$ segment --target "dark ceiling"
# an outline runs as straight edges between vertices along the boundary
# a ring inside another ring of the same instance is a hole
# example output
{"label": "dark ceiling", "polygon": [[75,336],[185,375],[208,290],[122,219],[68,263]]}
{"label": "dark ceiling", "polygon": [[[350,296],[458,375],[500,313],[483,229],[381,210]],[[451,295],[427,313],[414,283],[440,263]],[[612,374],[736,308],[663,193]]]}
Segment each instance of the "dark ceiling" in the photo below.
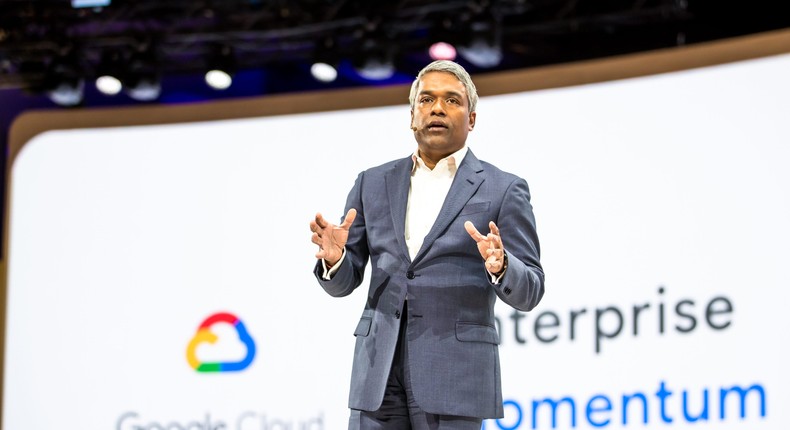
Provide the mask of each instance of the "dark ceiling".
{"label": "dark ceiling", "polygon": [[[207,1],[193,0],[115,0],[103,7],[73,7],[69,0],[49,1],[0,0],[0,89],[21,89],[34,94],[47,92],[63,77],[90,81],[112,66],[126,74],[147,73],[161,78],[163,94],[176,79],[200,76],[216,62],[223,61],[248,83],[234,84],[233,96],[408,81],[428,61],[427,46],[438,40],[454,43],[460,50],[481,40],[501,49],[501,60],[485,66],[460,54],[457,60],[473,73],[520,68],[595,58],[701,42],[790,26],[790,14],[784,1],[733,2],[709,0],[537,0],[421,1],[323,0],[278,1],[254,0]],[[360,77],[357,73],[362,62],[377,55],[390,54],[396,71],[394,77],[378,82]],[[319,57],[339,64],[338,80],[328,84],[316,82],[309,73],[309,65]],[[262,80],[262,72],[269,84],[250,84],[249,80]],[[196,98],[212,98],[210,91]]]}

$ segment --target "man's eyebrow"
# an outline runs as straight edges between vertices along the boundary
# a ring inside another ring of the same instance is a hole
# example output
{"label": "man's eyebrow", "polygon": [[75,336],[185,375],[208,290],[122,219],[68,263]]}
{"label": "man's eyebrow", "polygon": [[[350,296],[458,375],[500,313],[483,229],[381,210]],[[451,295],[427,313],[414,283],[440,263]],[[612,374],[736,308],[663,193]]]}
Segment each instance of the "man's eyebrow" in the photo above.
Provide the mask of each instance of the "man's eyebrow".
{"label": "man's eyebrow", "polygon": [[[461,98],[463,98],[463,96],[460,92],[450,90],[443,93],[446,95]],[[429,95],[433,95],[437,92],[436,91],[426,90],[421,90],[419,93],[420,95],[425,94]]]}

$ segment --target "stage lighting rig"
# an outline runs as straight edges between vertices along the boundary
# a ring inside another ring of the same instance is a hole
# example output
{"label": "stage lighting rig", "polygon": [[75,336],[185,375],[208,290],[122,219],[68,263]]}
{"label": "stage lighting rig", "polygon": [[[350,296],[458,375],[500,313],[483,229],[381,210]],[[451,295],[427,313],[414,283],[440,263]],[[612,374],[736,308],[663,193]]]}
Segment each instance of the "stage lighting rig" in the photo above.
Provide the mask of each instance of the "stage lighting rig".
{"label": "stage lighting rig", "polygon": [[209,61],[210,65],[210,70],[206,72],[204,79],[207,84],[212,88],[218,90],[224,90],[228,88],[232,85],[233,77],[236,71],[236,62],[233,49],[227,45],[223,45],[214,48],[214,53]]}
{"label": "stage lighting rig", "polygon": [[73,8],[99,8],[108,6],[111,4],[111,0],[71,0],[71,4]]}
{"label": "stage lighting rig", "polygon": [[68,107],[78,105],[83,102],[84,92],[84,72],[74,52],[69,52],[53,59],[46,72],[44,83],[44,89],[51,101],[59,105]]}
{"label": "stage lighting rig", "polygon": [[95,85],[98,90],[103,94],[112,96],[120,93],[123,87],[122,83],[124,66],[121,53],[116,51],[109,51],[102,54],[102,59],[96,69],[96,76]]}
{"label": "stage lighting rig", "polygon": [[459,54],[467,61],[476,66],[482,68],[492,68],[498,66],[501,62],[503,57],[502,42],[502,28],[500,22],[493,18],[484,18],[473,21],[469,24],[470,30],[467,40],[458,49]]}
{"label": "stage lighting rig", "polygon": [[[203,80],[210,69],[208,81],[219,88],[230,86],[235,72],[265,70],[275,79],[283,79],[283,85],[272,84],[272,89],[312,88],[315,81],[334,82],[333,86],[377,85],[383,81],[407,79],[431,58],[452,58],[452,50],[445,45],[430,46],[441,41],[456,47],[456,58],[474,73],[549,64],[701,42],[706,29],[693,26],[700,9],[693,1],[666,0],[583,2],[568,0],[432,0],[397,2],[337,2],[326,0],[295,0],[290,2],[179,0],[170,1],[142,0],[131,2],[105,0],[35,1],[5,1],[0,11],[0,89],[18,88],[41,94],[53,92],[59,101],[73,103],[81,98],[79,80],[97,80],[103,93],[117,93],[119,81],[132,98],[151,101],[159,97],[160,77],[186,76]],[[73,48],[80,60],[81,74],[56,73],[51,65],[64,46]],[[228,46],[235,55],[235,71],[212,63],[213,46]],[[102,73],[103,52],[112,50],[122,53],[122,72]],[[353,66],[359,78],[338,83],[338,72],[355,77],[339,64]],[[141,66],[134,58],[147,51],[152,60]],[[321,57],[321,51],[335,51],[333,56]],[[322,42],[331,38],[331,50]]]}
{"label": "stage lighting rig", "polygon": [[131,58],[123,78],[123,86],[127,95],[133,99],[140,101],[152,101],[157,99],[161,92],[161,78],[158,64],[155,53],[149,48],[134,54]]}
{"label": "stage lighting rig", "polygon": [[337,67],[338,67],[338,57],[334,38],[328,37],[316,42],[316,48],[313,56],[314,61],[310,69],[311,74],[313,78],[321,82],[327,83],[335,81],[338,75]]}
{"label": "stage lighting rig", "polygon": [[353,62],[354,68],[359,76],[365,79],[373,81],[382,81],[390,78],[395,74],[394,57],[394,46],[373,38],[367,38],[363,43],[359,53]]}

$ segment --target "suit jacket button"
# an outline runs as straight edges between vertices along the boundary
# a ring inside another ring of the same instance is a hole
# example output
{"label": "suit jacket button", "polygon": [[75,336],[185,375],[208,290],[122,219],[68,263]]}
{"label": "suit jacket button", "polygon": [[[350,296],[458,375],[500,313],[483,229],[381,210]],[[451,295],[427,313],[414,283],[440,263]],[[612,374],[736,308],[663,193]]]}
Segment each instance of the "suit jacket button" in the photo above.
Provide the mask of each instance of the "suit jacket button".
{"label": "suit jacket button", "polygon": [[415,278],[415,275],[413,271],[408,271],[407,274],[407,278],[410,279],[410,280]]}
{"label": "suit jacket button", "polygon": [[399,310],[396,310],[395,315],[396,319],[399,319],[401,315]]}

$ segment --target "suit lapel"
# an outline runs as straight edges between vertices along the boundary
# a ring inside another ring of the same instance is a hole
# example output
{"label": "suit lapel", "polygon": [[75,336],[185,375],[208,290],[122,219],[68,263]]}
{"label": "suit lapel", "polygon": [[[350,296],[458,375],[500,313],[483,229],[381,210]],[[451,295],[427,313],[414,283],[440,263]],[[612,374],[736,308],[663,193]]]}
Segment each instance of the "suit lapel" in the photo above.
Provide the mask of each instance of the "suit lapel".
{"label": "suit lapel", "polygon": [[[437,238],[445,231],[453,220],[455,220],[465,205],[478,189],[485,178],[482,166],[470,149],[463,160],[457,171],[453,182],[435,222],[431,229],[425,238],[419,251],[415,257],[414,262],[419,261]],[[403,225],[400,230],[403,231]]]}
{"label": "suit lapel", "polygon": [[385,175],[386,192],[389,199],[390,209],[395,235],[401,248],[401,252],[406,261],[410,261],[408,249],[405,239],[405,222],[411,175],[410,173],[414,163],[410,156],[395,164],[391,170]]}

